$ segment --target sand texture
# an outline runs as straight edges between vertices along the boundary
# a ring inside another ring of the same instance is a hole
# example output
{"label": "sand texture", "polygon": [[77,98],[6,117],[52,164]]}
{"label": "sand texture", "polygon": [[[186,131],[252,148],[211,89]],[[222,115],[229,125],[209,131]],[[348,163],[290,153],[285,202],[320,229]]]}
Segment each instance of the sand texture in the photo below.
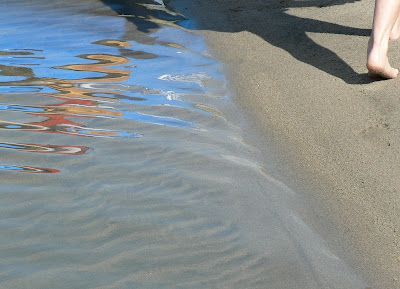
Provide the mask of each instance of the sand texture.
{"label": "sand texture", "polygon": [[[374,288],[400,288],[400,252],[399,248],[400,200],[400,113],[400,80],[372,82],[366,74],[365,62],[367,42],[372,20],[373,1],[325,1],[205,0],[179,0],[174,4],[182,13],[199,20],[198,28],[207,38],[213,52],[225,65],[235,99],[265,137],[264,143],[274,144],[280,163],[281,176],[293,187],[303,191],[312,204],[313,210],[309,217],[315,229],[330,241],[355,270],[364,276]],[[390,54],[393,65],[400,66],[399,46],[394,42]]]}

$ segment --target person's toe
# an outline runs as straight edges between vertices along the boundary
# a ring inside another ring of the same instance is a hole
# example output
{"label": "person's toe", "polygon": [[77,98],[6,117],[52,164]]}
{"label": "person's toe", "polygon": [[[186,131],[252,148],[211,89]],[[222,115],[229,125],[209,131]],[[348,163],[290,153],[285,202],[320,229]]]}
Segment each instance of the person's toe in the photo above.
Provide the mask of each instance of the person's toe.
{"label": "person's toe", "polygon": [[392,79],[397,77],[400,70],[393,68],[388,64],[385,66],[383,66],[368,64],[367,67],[370,75],[374,77],[378,76],[379,77],[387,79]]}
{"label": "person's toe", "polygon": [[398,76],[399,70],[397,69],[391,68],[391,72],[390,75],[391,77],[389,78],[396,78]]}

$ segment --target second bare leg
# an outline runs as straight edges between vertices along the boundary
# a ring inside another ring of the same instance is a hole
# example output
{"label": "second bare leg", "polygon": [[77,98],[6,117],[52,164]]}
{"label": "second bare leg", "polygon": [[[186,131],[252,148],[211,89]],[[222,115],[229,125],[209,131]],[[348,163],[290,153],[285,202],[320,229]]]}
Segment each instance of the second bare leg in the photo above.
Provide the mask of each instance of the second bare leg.
{"label": "second bare leg", "polygon": [[367,67],[370,73],[386,78],[395,78],[398,74],[398,70],[394,68],[390,65],[387,57],[390,35],[400,13],[400,0],[375,0],[375,7],[372,33],[369,42],[367,62]]}

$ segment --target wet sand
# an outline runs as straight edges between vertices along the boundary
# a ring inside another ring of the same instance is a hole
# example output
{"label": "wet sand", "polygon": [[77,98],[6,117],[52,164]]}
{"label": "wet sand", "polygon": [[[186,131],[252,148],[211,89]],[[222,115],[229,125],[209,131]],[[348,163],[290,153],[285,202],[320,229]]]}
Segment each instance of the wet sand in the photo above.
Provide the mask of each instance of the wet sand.
{"label": "wet sand", "polygon": [[[172,3],[180,12],[198,20],[198,28],[206,36],[214,54],[224,63],[232,88],[234,97],[253,122],[255,130],[261,131],[265,138],[258,141],[260,145],[274,146],[281,179],[297,190],[303,191],[313,211],[304,213],[312,225],[347,262],[376,288],[400,288],[399,211],[400,165],[400,117],[399,80],[371,82],[366,74],[365,57],[373,10],[373,4],[369,1],[321,1],[201,0],[179,0]],[[394,65],[400,65],[399,44],[393,44],[391,58]]]}
{"label": "wet sand", "polygon": [[309,225],[300,212],[308,211],[301,195],[274,177],[259,151],[242,128],[242,114],[231,100],[220,62],[211,57],[203,37],[179,26],[192,27],[192,22],[184,19],[162,5],[149,0],[80,0],[41,2],[20,0],[2,4],[8,9],[0,9],[0,31],[8,40],[0,44],[0,174],[2,178],[0,189],[0,289],[100,288],[105,289],[159,288],[278,289],[365,288],[367,283],[327,246],[326,242]]}

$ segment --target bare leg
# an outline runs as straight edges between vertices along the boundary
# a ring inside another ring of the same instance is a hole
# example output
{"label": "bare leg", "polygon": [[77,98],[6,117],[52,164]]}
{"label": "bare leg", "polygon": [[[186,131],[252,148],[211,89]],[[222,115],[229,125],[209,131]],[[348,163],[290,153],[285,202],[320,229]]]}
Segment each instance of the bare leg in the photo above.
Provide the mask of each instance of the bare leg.
{"label": "bare leg", "polygon": [[390,40],[394,41],[399,39],[400,37],[400,15],[398,15],[397,19],[391,31],[390,36]]}
{"label": "bare leg", "polygon": [[398,74],[398,70],[391,67],[388,60],[387,55],[390,36],[393,27],[400,13],[400,0],[375,0],[375,8],[372,33],[369,42],[367,62],[367,67],[370,73],[385,78],[395,78]]}

